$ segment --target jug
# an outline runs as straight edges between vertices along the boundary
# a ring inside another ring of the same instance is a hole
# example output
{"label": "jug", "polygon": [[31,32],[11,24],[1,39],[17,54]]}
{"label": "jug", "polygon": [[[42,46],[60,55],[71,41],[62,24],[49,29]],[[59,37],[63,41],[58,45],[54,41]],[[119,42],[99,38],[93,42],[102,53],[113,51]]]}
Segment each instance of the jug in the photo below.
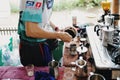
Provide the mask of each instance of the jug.
{"label": "jug", "polygon": [[49,74],[50,74],[54,77],[56,78],[54,79],[57,79],[59,74],[59,63],[57,61],[53,60],[48,63],[49,70]]}
{"label": "jug", "polygon": [[107,46],[109,44],[107,43],[112,43],[113,41],[114,32],[114,28],[109,27],[107,26],[108,27],[103,27],[102,30],[103,35],[102,38],[102,44],[103,46]]}

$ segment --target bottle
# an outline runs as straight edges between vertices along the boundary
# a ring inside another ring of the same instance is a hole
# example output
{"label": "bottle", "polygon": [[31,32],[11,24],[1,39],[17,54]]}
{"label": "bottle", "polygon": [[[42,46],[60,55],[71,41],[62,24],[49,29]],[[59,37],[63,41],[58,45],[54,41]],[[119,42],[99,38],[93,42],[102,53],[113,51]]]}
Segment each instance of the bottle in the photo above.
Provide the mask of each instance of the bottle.
{"label": "bottle", "polygon": [[76,16],[72,16],[72,25],[75,27],[77,27],[77,17]]}
{"label": "bottle", "polygon": [[2,59],[2,48],[0,46],[0,66],[4,65],[3,64]]}

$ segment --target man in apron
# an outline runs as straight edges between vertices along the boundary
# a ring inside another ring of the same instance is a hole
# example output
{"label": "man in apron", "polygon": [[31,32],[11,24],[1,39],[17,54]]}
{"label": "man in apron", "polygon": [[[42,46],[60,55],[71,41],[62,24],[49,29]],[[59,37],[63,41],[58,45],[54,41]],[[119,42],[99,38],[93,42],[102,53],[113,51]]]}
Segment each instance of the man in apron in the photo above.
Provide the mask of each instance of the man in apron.
{"label": "man in apron", "polygon": [[[57,29],[53,23],[49,20],[52,13],[52,8],[54,0],[21,0],[20,11],[20,15],[18,27],[18,32],[20,39],[19,51],[20,55],[20,60],[23,66],[25,66],[29,64],[32,64],[36,66],[47,66],[48,64],[52,59],[50,47],[52,47],[45,43],[47,39],[60,39],[65,42],[70,42],[72,39],[71,35],[65,32],[55,32],[49,31],[46,27],[45,29],[46,25],[48,27],[52,26],[55,30]],[[50,26],[47,25],[49,24]]]}

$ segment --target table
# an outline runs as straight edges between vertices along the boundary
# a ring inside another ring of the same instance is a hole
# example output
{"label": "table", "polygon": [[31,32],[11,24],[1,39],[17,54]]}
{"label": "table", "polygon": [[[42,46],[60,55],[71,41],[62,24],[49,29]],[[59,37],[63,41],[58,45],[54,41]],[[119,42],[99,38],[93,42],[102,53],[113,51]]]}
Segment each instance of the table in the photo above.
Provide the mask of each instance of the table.
{"label": "table", "polygon": [[[0,69],[0,79],[5,78],[11,78],[13,80],[17,79],[26,80],[34,80],[34,76],[32,77],[28,77],[26,71],[24,67],[20,67],[10,66],[1,66]],[[59,74],[60,74],[58,78],[58,80],[65,80],[64,73],[67,73],[65,72],[69,71],[71,72],[75,75],[75,71],[72,70],[73,67],[75,67],[75,65],[71,65],[73,66],[72,68],[70,64],[72,64],[70,63],[78,59],[78,55],[73,56],[69,55],[69,49],[66,47],[64,47],[63,53],[64,51],[63,55],[64,53],[63,58],[63,66],[61,67],[59,67]],[[35,71],[42,71],[49,72],[49,71],[48,67],[35,67]],[[90,71],[92,71],[91,66],[89,63],[86,65],[90,66],[87,68],[89,74]],[[76,76],[74,76],[74,79],[72,80],[77,80]],[[83,78],[85,79],[80,79],[83,80],[87,80],[87,77]]]}
{"label": "table", "polygon": [[113,62],[112,62],[111,58],[108,53],[107,49],[103,46],[99,38],[96,33],[95,31],[94,33],[94,26],[90,26],[86,28],[86,29],[88,36],[89,41],[91,49],[91,52],[95,62],[95,66],[97,70],[98,68],[98,72],[104,73],[106,77],[110,78],[111,77],[113,78],[111,79],[116,79],[116,77],[120,77],[120,65],[118,65]]}
{"label": "table", "polygon": [[[1,66],[0,69],[0,80],[2,79],[6,79],[9,78],[11,80],[19,80],[17,79],[24,80],[34,80],[34,76],[31,77],[27,76],[27,74],[25,68],[26,67],[22,67],[8,66]],[[57,80],[62,80],[63,79],[64,71],[64,67],[59,67],[59,74],[61,75],[59,75]],[[48,67],[35,67],[35,71],[40,71],[49,72],[49,71]]]}
{"label": "table", "polygon": [[94,27],[92,26],[88,27],[86,29],[88,36],[88,37],[90,44],[92,52],[92,54],[94,58],[96,67],[102,69],[111,69],[109,70],[113,69],[117,69],[120,70],[120,65],[118,65],[112,62],[112,61],[108,53],[106,48],[103,46],[102,45],[102,44],[99,38],[96,33],[95,31],[94,33]]}
{"label": "table", "polygon": [[[99,43],[99,39],[98,38],[93,31],[94,29],[93,27],[89,26],[87,29],[88,38],[87,39],[90,44],[90,48],[88,48],[88,51],[86,55],[87,67],[87,74],[86,79],[84,78],[85,79],[81,79],[79,80],[87,80],[87,76],[88,77],[90,72],[94,72],[102,75],[107,79],[105,80],[114,80],[118,75],[117,73],[120,73],[120,70],[116,71],[118,72],[114,71],[113,72],[112,74],[114,75],[111,75],[111,67],[110,69],[109,65],[113,65],[113,64],[116,65],[113,63],[111,64],[111,60],[109,64],[109,60],[105,60],[107,57],[108,59],[108,55],[106,58],[106,55],[101,55],[100,57],[100,53],[98,52],[102,52],[102,50],[98,51],[98,49],[99,48],[95,47],[100,45],[95,43]],[[75,62],[78,58],[79,56],[78,54],[74,56],[71,56],[70,53],[70,49],[67,44],[67,47],[65,43],[64,45],[63,54],[63,66],[69,70],[67,71],[70,71],[74,73],[74,75],[76,74],[74,70],[71,69],[75,68],[75,65],[73,64],[71,64],[71,62]],[[93,64],[89,63],[88,59],[90,58],[91,57],[93,58],[95,62]],[[74,80],[78,80],[76,76],[74,76]],[[103,58],[101,57],[104,57],[103,59],[106,61],[103,61],[99,58]],[[100,71],[96,69],[99,68],[100,68]],[[108,62],[108,64],[105,64],[105,62]],[[108,70],[104,70],[107,68],[109,68]],[[116,67],[115,65],[114,68]],[[119,66],[118,69],[120,68]],[[78,42],[77,44],[79,44]],[[106,75],[103,75],[104,74]]]}

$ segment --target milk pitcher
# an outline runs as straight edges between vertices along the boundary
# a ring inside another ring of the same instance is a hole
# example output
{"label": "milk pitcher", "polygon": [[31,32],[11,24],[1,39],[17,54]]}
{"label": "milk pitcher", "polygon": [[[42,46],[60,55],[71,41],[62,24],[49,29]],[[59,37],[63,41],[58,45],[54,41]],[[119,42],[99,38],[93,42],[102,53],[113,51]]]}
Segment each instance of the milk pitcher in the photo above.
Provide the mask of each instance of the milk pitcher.
{"label": "milk pitcher", "polygon": [[113,41],[114,29],[110,27],[104,27],[102,30],[103,35],[102,38],[102,44],[103,46],[107,46],[108,43],[112,43]]}

